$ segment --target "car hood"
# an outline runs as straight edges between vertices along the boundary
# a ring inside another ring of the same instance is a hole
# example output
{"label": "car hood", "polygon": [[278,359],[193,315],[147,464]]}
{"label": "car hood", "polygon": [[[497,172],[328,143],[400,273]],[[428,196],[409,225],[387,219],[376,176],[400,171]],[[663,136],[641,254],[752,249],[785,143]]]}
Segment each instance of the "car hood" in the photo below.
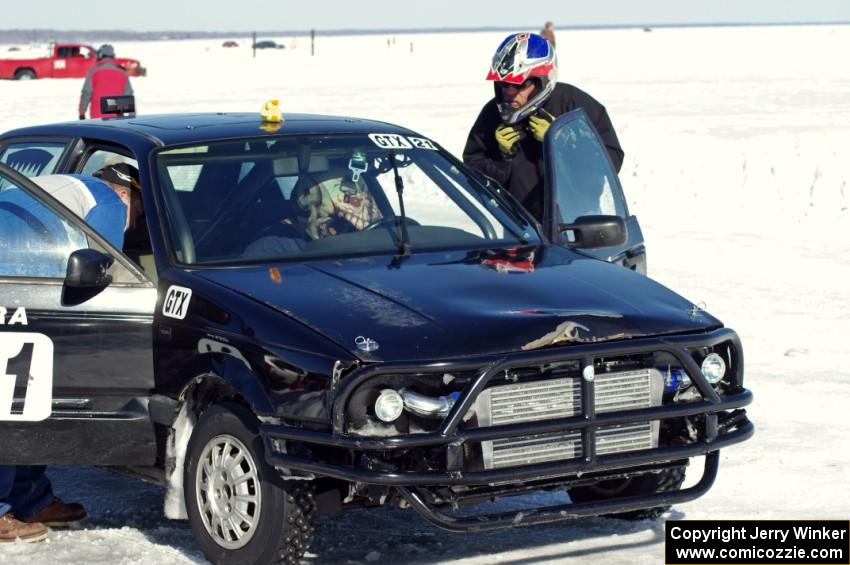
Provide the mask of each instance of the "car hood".
{"label": "car hood", "polygon": [[618,266],[581,256],[562,248],[542,246],[533,248],[415,254],[400,260],[389,257],[353,258],[200,271],[201,276],[265,304],[309,326],[366,361],[392,361],[453,358],[534,349],[558,345],[643,337],[719,328],[720,322],[677,294],[646,277]]}

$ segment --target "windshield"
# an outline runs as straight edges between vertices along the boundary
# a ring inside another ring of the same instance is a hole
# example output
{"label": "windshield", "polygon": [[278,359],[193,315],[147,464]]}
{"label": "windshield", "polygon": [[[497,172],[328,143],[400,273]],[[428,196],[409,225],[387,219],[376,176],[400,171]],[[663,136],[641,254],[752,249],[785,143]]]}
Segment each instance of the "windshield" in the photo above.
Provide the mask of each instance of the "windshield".
{"label": "windshield", "polygon": [[504,246],[539,242],[538,235],[510,203],[489,192],[440,153],[427,139],[385,134],[308,136],[216,143],[161,151],[157,156],[157,171],[167,206],[169,227],[178,261],[190,264],[221,264],[273,260],[422,251],[441,249]]}

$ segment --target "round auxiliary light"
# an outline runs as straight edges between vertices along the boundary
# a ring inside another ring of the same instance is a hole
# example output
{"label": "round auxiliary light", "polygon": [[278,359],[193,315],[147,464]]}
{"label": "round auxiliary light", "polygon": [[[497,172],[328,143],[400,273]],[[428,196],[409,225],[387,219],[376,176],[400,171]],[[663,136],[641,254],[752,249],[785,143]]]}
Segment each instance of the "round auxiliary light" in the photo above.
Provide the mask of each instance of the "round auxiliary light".
{"label": "round auxiliary light", "polygon": [[402,397],[397,391],[390,389],[383,389],[375,402],[374,408],[375,414],[382,422],[390,423],[399,418],[403,411],[404,407],[404,402]]}
{"label": "round auxiliary light", "polygon": [[711,353],[705,357],[701,365],[701,371],[710,384],[714,384],[720,381],[726,373],[726,364],[723,358],[716,353]]}

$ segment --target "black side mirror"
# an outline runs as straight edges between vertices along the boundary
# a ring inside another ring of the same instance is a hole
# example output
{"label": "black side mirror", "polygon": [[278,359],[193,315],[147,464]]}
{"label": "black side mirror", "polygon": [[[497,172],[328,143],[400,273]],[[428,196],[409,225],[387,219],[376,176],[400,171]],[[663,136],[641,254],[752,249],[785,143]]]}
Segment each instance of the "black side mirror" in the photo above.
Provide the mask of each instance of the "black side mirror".
{"label": "black side mirror", "polygon": [[108,286],[112,281],[112,276],[106,273],[114,260],[111,256],[92,249],[80,249],[75,251],[70,255],[66,271],[65,286],[69,288],[102,288]]}
{"label": "black side mirror", "polygon": [[559,224],[558,227],[561,232],[572,232],[573,238],[566,237],[568,247],[587,248],[599,248],[623,245],[627,239],[627,232],[624,220],[620,216],[606,215],[589,215],[579,217],[571,224]]}

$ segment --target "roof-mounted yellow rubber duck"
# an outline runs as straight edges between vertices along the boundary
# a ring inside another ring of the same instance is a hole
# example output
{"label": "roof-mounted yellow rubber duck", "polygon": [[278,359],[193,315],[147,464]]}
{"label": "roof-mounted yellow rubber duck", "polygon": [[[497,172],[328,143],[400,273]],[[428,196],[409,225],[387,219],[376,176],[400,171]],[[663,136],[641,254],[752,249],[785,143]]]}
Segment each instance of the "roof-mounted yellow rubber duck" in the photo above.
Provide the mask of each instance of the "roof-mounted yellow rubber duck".
{"label": "roof-mounted yellow rubber duck", "polygon": [[280,129],[284,121],[280,108],[278,99],[270,99],[264,103],[261,109],[261,117],[262,121],[260,128],[269,133],[274,133]]}

